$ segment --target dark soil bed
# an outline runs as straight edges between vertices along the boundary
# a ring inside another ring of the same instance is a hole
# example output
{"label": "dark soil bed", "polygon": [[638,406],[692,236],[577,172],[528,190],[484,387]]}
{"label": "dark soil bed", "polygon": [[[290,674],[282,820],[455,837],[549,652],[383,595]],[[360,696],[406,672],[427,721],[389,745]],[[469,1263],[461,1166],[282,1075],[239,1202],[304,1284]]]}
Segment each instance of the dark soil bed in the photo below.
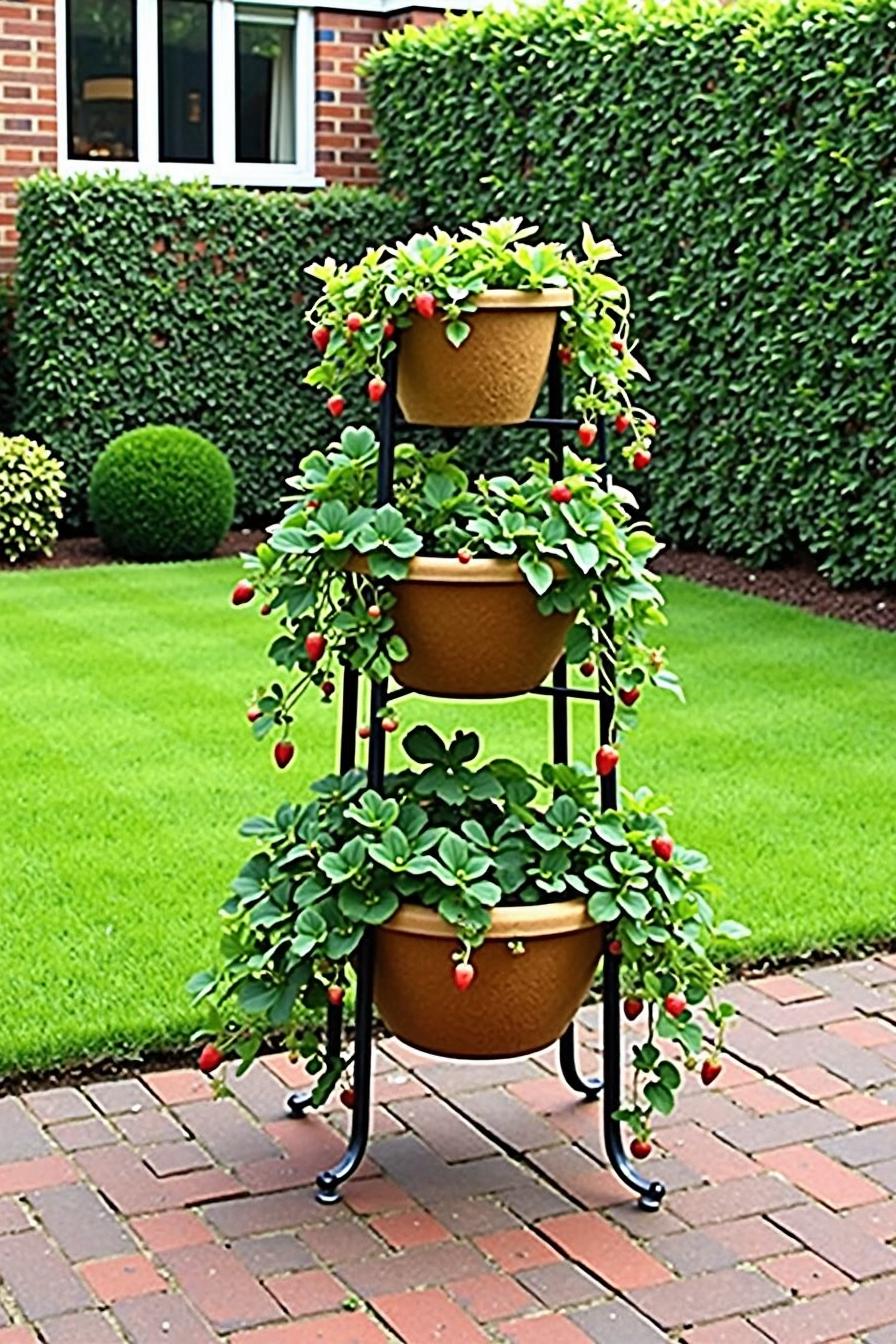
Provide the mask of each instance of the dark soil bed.
{"label": "dark soil bed", "polygon": [[[70,568],[121,563],[107,552],[98,538],[94,536],[64,537],[57,542],[54,553],[47,557],[39,557],[13,564],[0,560],[0,570],[18,570]],[[266,535],[262,529],[233,529],[213,552],[213,559],[236,555],[243,551],[253,550]]]}

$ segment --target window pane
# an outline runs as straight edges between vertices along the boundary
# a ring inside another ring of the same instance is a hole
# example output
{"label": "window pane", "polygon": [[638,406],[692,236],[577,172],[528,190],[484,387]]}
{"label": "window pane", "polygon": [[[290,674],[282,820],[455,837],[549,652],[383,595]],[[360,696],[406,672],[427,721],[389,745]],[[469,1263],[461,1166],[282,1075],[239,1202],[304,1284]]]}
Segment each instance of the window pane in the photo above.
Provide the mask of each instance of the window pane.
{"label": "window pane", "polygon": [[69,92],[69,153],[71,157],[123,160],[136,158],[136,107],[135,0],[69,0],[68,68]]}
{"label": "window pane", "polygon": [[208,0],[160,0],[160,152],[162,160],[186,162],[211,162],[211,9]]}
{"label": "window pane", "polygon": [[294,12],[285,21],[266,14],[244,11],[237,14],[237,159],[242,162],[279,163],[295,163],[295,39]]}

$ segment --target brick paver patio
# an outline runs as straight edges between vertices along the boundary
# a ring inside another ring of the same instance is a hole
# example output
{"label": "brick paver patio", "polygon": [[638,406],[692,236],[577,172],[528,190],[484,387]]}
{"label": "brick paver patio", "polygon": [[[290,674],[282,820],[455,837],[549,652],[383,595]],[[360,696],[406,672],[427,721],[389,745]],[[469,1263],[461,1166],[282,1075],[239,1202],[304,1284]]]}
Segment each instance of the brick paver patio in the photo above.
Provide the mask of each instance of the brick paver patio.
{"label": "brick paver patio", "polygon": [[[504,1341],[508,1344],[652,1344],[669,1339],[698,1344],[896,1343],[896,1097],[896,957],[883,957],[740,983],[731,992],[742,1013],[720,1081],[709,1091],[691,1077],[678,1112],[658,1129],[658,1155],[647,1164],[671,1191],[660,1214],[640,1213],[602,1163],[598,1106],[578,1103],[554,1074],[552,1057],[485,1065],[442,1063],[388,1042],[379,1053],[375,1132],[369,1156],[341,1206],[323,1209],[312,1197],[313,1175],[341,1152],[345,1113],[337,1104],[325,1117],[285,1120],[282,1098],[299,1073],[281,1057],[269,1059],[233,1084],[238,1099],[214,1103],[200,1074],[180,1070],[0,1099],[0,1344],[107,1344],[112,1341],[178,1344],[351,1344]],[[594,1010],[584,1011],[585,1063],[599,1066]]]}

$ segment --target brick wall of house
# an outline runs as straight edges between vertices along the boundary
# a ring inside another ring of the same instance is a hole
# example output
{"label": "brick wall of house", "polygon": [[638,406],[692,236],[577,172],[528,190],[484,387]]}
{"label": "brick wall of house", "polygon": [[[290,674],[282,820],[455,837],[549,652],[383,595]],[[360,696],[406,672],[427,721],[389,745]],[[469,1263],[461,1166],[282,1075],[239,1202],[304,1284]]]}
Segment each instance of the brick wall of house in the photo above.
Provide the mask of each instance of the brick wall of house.
{"label": "brick wall of house", "polygon": [[57,160],[56,75],[55,15],[52,4],[33,0],[6,0],[0,3],[0,270],[8,270],[14,258],[17,237],[15,229],[16,182],[43,167],[54,166]]}

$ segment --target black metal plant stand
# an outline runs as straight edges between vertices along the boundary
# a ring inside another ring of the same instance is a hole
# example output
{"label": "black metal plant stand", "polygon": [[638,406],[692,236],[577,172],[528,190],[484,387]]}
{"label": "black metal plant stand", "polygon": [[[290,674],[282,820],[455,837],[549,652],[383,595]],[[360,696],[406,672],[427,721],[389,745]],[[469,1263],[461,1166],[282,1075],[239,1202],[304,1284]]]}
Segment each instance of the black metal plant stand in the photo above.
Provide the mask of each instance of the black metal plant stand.
{"label": "black metal plant stand", "polygon": [[[638,1195],[639,1208],[656,1212],[666,1192],[661,1182],[647,1180],[634,1169],[626,1156],[619,1121],[613,1117],[622,1102],[622,1050],[619,984],[620,958],[605,947],[602,960],[602,987],[604,1079],[582,1077],[577,1060],[575,1022],[571,1023],[558,1042],[561,1077],[587,1102],[603,1099],[603,1135],[606,1154],[613,1172]],[[342,1159],[317,1177],[317,1200],[325,1205],[340,1201],[340,1185],[355,1173],[365,1156],[370,1131],[373,1067],[373,998],[375,930],[367,930],[357,953],[353,1064],[354,1097],[349,1141]],[[568,687],[565,658],[556,665],[550,684],[534,688],[532,694],[550,695],[554,763],[569,762],[569,700],[589,700],[597,703],[601,742],[609,744],[615,740],[615,663],[611,638],[604,641],[597,692]],[[547,431],[550,460],[562,476],[564,432],[576,431],[578,421],[563,418],[562,370],[555,343],[548,367],[548,415],[535,417],[513,428]],[[394,353],[385,372],[387,390],[380,404],[377,505],[392,502],[394,454],[399,416],[394,393],[397,357]],[[390,700],[407,693],[400,689],[390,692],[387,680],[371,684],[367,772],[370,788],[381,790],[386,770],[386,739],[380,715]],[[358,674],[345,668],[342,687],[339,768],[343,773],[356,765]],[[328,1006],[326,1051],[332,1059],[340,1055],[343,1027],[342,1004]],[[618,806],[618,783],[615,771],[600,780],[601,806],[606,809]],[[302,1117],[311,1104],[311,1091],[291,1093],[287,1099],[288,1113]],[[601,460],[606,460],[606,427],[602,417],[597,424]]]}

